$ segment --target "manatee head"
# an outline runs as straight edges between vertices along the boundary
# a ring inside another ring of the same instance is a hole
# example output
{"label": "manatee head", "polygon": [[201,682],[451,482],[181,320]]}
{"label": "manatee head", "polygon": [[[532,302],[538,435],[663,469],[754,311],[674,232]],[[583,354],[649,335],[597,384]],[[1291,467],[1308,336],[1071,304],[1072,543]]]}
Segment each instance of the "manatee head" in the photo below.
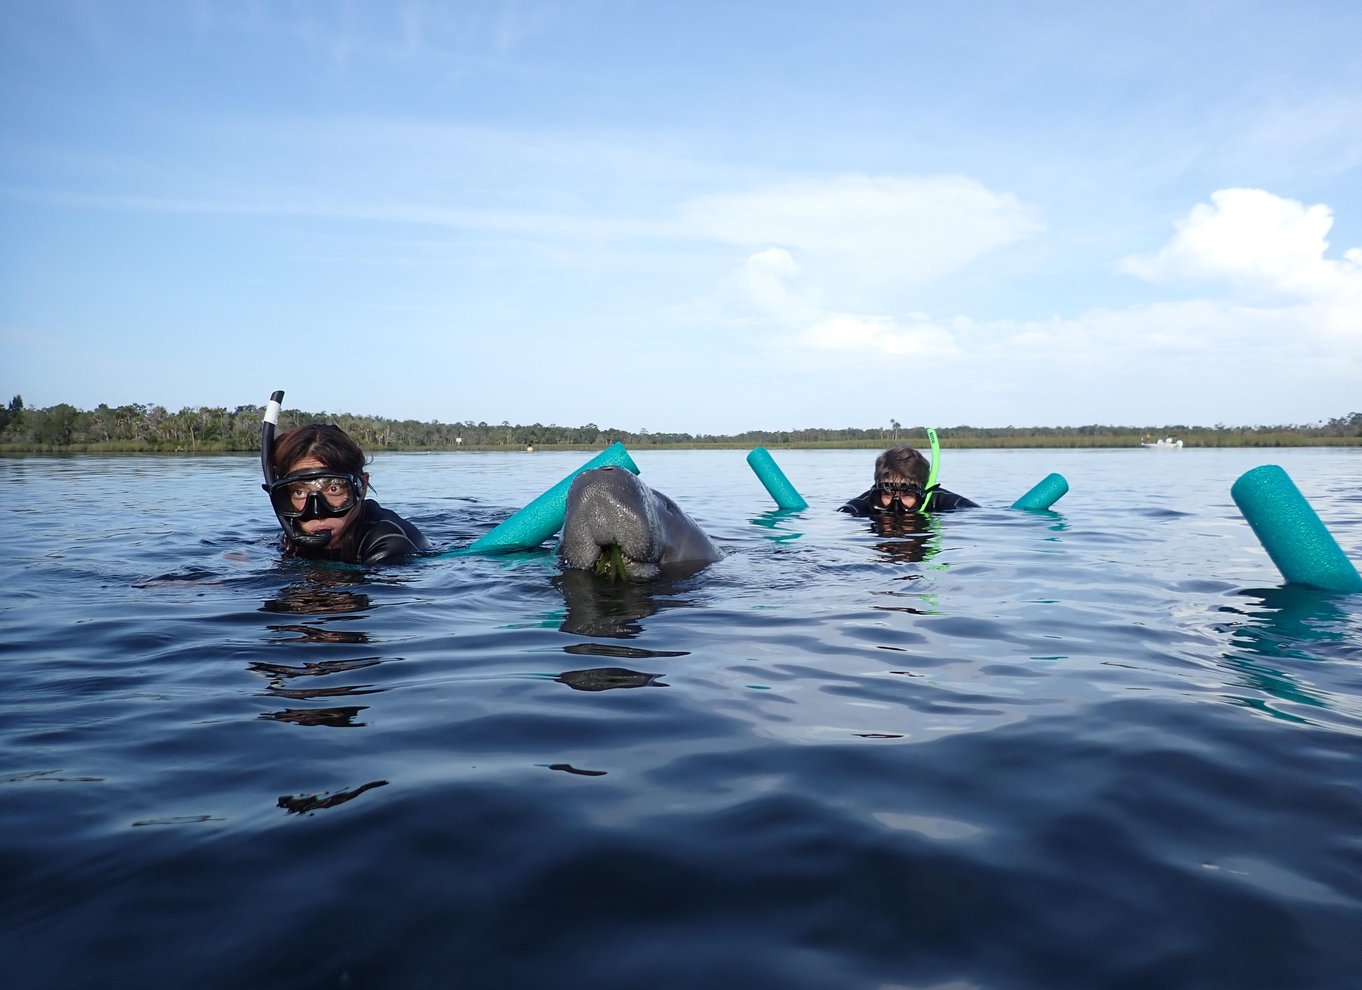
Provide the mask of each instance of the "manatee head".
{"label": "manatee head", "polygon": [[595,570],[617,579],[655,577],[659,572],[664,547],[658,538],[659,529],[658,510],[653,492],[626,469],[609,466],[583,472],[576,477],[569,489],[559,555],[566,567],[581,570]]}

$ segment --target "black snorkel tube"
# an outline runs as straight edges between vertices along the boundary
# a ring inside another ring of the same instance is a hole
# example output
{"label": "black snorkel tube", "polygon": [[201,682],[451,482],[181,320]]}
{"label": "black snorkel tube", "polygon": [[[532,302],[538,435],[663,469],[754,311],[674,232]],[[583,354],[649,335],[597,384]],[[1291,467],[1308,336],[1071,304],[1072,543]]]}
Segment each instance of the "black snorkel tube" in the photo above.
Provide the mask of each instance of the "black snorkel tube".
{"label": "black snorkel tube", "polygon": [[[271,497],[271,507],[275,507],[271,490],[277,478],[273,462],[273,449],[275,434],[284,395],[284,390],[275,390],[266,406],[262,422],[260,439],[262,472],[264,479],[262,487]],[[326,529],[312,535],[297,528],[294,520],[285,517],[275,508],[275,515],[287,539],[305,549],[320,550],[331,541],[331,531]]]}
{"label": "black snorkel tube", "polygon": [[277,390],[272,393],[269,401],[266,405],[262,421],[260,443],[262,472],[264,479],[263,489],[268,492],[277,478],[272,461],[272,449],[282,401],[285,394],[283,390]]}

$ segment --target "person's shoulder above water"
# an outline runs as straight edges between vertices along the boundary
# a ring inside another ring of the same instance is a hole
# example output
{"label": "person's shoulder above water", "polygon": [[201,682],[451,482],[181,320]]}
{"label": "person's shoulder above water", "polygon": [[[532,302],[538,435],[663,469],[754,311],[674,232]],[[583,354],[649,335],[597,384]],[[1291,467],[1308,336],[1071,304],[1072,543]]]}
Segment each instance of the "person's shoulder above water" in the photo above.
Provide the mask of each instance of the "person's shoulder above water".
{"label": "person's shoulder above water", "polygon": [[962,508],[979,507],[978,503],[966,497],[937,486],[930,494],[930,498],[927,507],[927,511],[947,511]]}
{"label": "person's shoulder above water", "polygon": [[415,525],[391,510],[384,508],[372,499],[366,499],[358,524],[359,528],[357,552],[357,562],[367,564],[426,553],[432,549],[428,541]]}
{"label": "person's shoulder above water", "polygon": [[875,487],[849,500],[839,507],[838,511],[847,513],[859,517],[872,515],[876,509],[874,502],[876,491]]}

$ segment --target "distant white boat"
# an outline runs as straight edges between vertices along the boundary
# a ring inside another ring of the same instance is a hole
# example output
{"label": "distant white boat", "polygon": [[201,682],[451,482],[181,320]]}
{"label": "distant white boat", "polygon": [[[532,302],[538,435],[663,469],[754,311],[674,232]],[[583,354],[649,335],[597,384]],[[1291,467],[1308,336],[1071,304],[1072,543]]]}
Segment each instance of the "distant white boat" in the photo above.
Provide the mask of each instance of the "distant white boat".
{"label": "distant white boat", "polygon": [[1183,446],[1183,441],[1169,437],[1153,441],[1145,441],[1140,444],[1141,448],[1158,449],[1181,449]]}

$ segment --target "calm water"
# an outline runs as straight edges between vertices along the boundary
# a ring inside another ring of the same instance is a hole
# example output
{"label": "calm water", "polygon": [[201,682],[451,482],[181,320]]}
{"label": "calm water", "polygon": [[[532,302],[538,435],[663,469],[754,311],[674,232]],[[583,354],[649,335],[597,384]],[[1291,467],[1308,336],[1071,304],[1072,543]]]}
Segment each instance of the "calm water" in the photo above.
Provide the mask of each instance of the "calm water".
{"label": "calm water", "polygon": [[[0,684],[0,960],[8,987],[1047,987],[1356,987],[1362,956],[1362,599],[1286,588],[1228,496],[1234,478],[1262,462],[1284,466],[1355,561],[1362,559],[1362,450],[945,451],[942,482],[989,507],[940,517],[927,533],[878,536],[833,508],[865,487],[874,451],[774,452],[812,508],[780,515],[738,452],[638,452],[644,479],[679,500],[724,546],[726,558],[688,580],[613,588],[564,578],[547,548],[502,559],[446,558],[365,571],[281,563],[254,459],[0,459]],[[379,500],[413,518],[438,545],[466,544],[581,464],[588,454],[379,455],[372,468]],[[1052,470],[1073,486],[1050,514],[1005,507]]]}

